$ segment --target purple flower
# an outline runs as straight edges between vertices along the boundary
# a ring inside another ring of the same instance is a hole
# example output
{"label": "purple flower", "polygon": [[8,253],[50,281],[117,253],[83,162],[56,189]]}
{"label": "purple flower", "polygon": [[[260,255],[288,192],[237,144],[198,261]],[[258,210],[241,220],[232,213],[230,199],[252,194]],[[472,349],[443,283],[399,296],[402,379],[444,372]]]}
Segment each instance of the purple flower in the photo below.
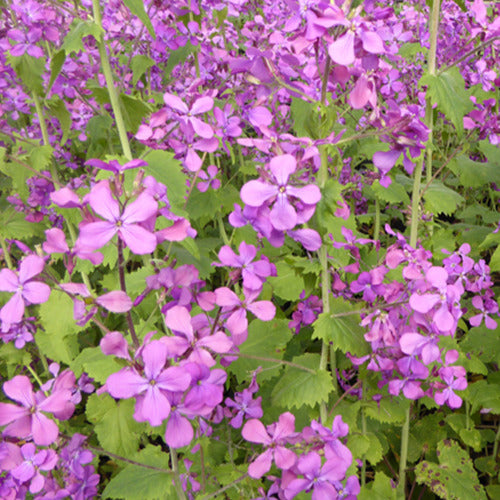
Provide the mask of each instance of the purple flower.
{"label": "purple flower", "polygon": [[121,209],[119,203],[112,197],[107,180],[95,185],[89,195],[89,202],[94,211],[106,220],[102,221],[92,222],[80,226],[80,233],[77,243],[82,247],[93,250],[101,248],[117,234],[128,246],[134,254],[145,254],[153,252],[156,247],[157,241],[155,235],[138,224],[147,220],[156,215],[157,209],[157,203],[148,193],[143,193],[133,202]]}
{"label": "purple flower", "polygon": [[31,278],[41,273],[44,267],[44,259],[35,255],[31,255],[23,259],[20,265],[18,274],[9,269],[2,269],[0,272],[0,291],[10,292],[14,292],[14,294],[0,311],[0,320],[7,324],[19,323],[22,319],[24,314],[25,305],[34,304],[39,304],[47,301],[50,294],[50,287],[44,283],[36,281],[31,281]]}
{"label": "purple flower", "polygon": [[248,468],[248,473],[250,477],[257,479],[261,477],[270,470],[273,458],[277,467],[284,470],[289,469],[295,464],[297,457],[293,452],[283,446],[287,439],[296,435],[294,431],[295,417],[291,413],[287,412],[280,415],[278,422],[273,427],[269,426],[267,431],[263,424],[257,419],[252,419],[246,422],[242,430],[242,436],[248,441],[262,444],[268,448],[251,463]]}
{"label": "purple flower", "polygon": [[270,215],[270,221],[274,228],[281,231],[291,229],[295,227],[299,220],[297,212],[290,201],[296,198],[309,206],[317,204],[321,198],[321,194],[319,188],[313,184],[301,187],[296,187],[289,184],[289,176],[296,171],[297,164],[295,158],[289,154],[273,157],[270,163],[270,169],[273,176],[273,183],[267,183],[260,180],[254,180],[250,181],[243,186],[241,190],[241,199],[248,205],[252,207],[259,207],[271,200],[275,200]]}
{"label": "purple flower", "polygon": [[144,375],[139,374],[135,369],[127,367],[109,376],[106,383],[109,394],[116,398],[130,398],[136,396],[136,401],[134,418],[140,422],[147,421],[153,426],[159,426],[169,416],[171,407],[167,391],[184,391],[189,386],[191,379],[189,373],[179,367],[170,367],[165,369],[167,357],[167,346],[156,339],[145,346],[142,351],[142,358],[144,362]]}
{"label": "purple flower", "polygon": [[0,403],[0,426],[10,424],[3,430],[4,435],[16,437],[23,439],[32,437],[36,445],[49,445],[57,439],[59,433],[57,424],[46,417],[42,412],[57,413],[66,411],[68,402],[72,397],[72,392],[66,389],[56,390],[50,396],[46,397],[41,393],[33,393],[32,385],[28,377],[20,375],[4,383],[3,390],[8,397],[22,405],[18,406],[8,403]]}

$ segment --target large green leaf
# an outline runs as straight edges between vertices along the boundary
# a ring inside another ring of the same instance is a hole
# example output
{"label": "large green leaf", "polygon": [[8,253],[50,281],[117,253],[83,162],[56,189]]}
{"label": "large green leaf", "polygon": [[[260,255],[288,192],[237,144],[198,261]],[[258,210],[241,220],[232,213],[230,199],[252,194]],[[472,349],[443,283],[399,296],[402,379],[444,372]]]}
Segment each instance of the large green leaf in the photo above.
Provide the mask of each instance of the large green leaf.
{"label": "large green leaf", "polygon": [[465,155],[461,155],[449,161],[448,168],[458,176],[461,183],[464,187],[477,188],[485,187],[492,182],[500,182],[500,166],[494,162],[483,162],[473,161]]}
{"label": "large green leaf", "polygon": [[282,299],[293,301],[299,299],[300,295],[305,287],[304,279],[291,266],[284,262],[281,261],[276,263],[277,277],[269,277],[268,281],[273,288],[275,294]]}
{"label": "large green leaf", "polygon": [[140,435],[145,427],[133,419],[134,407],[134,399],[128,399],[114,402],[102,417],[95,427],[95,431],[101,445],[104,449],[122,456],[128,457],[132,455],[137,451],[140,439]]}
{"label": "large green leaf", "polygon": [[453,124],[460,135],[463,135],[463,117],[474,108],[465,89],[465,82],[457,66],[453,67],[438,75],[426,75],[421,78],[420,84],[427,87],[427,97],[431,100],[432,104],[436,104],[438,108]]}
{"label": "large green leaf", "polygon": [[54,361],[63,362],[69,365],[73,360],[78,352],[77,332],[83,329],[76,324],[73,315],[73,301],[68,295],[58,290],[52,290],[49,300],[40,306],[40,320],[44,331],[38,331],[36,334],[36,342],[39,347],[46,356]]}
{"label": "large green leaf", "polygon": [[133,73],[133,77],[132,82],[135,87],[138,81],[150,67],[155,66],[155,61],[146,55],[138,54],[133,57],[131,61],[131,65],[130,66]]}
{"label": "large green leaf", "polygon": [[85,47],[82,40],[87,36],[92,35],[97,41],[104,31],[93,21],[82,21],[80,20],[74,24],[66,36],[60,49],[65,51],[66,55],[76,52],[84,51]]}
{"label": "large green leaf", "polygon": [[[236,375],[239,382],[249,379],[253,371],[260,367],[263,369],[258,376],[259,381],[271,378],[278,374],[283,365],[279,362],[283,357],[284,347],[290,339],[292,335],[288,325],[288,321],[284,319],[276,319],[266,322],[256,319],[250,323],[248,330],[248,338],[240,347],[241,356],[228,367],[229,371]],[[258,358],[268,358],[272,360],[266,361]],[[276,362],[271,361],[276,358]]]}
{"label": "large green leaf", "polygon": [[361,500],[396,500],[397,496],[397,489],[392,486],[391,479],[382,472],[376,472],[375,476],[375,480],[369,483],[361,489],[358,499]]}
{"label": "large green leaf", "polygon": [[104,384],[109,376],[113,373],[118,372],[122,367],[113,356],[107,356],[103,354],[100,347],[84,348],[71,365],[71,367],[77,376],[84,372],[99,383]]}
{"label": "large green leaf", "polygon": [[350,353],[357,356],[362,356],[368,354],[369,350],[369,346],[364,337],[365,329],[360,326],[360,317],[352,305],[341,298],[335,298],[332,302],[331,313],[321,313],[313,325],[313,338],[318,338],[328,343],[331,342],[334,347],[345,353]]}
{"label": "large green leaf", "polygon": [[112,478],[102,494],[103,498],[108,498],[130,500],[156,500],[177,498],[173,491],[172,475],[169,471],[169,464],[168,455],[157,446],[147,445],[144,449],[131,458],[136,462],[144,464],[143,466],[133,464],[129,465],[122,471]]}
{"label": "large green leaf", "polygon": [[274,404],[287,408],[300,408],[305,405],[312,407],[319,403],[327,401],[330,394],[333,390],[333,382],[331,374],[327,371],[318,369],[320,362],[320,355],[309,353],[293,358],[293,363],[301,366],[307,369],[308,371],[292,366],[286,366],[283,374],[276,384],[272,394],[272,400]]}
{"label": "large green leaf", "polygon": [[415,470],[416,478],[419,483],[424,484],[433,492],[438,496],[446,500],[486,500],[486,495],[482,486],[479,482],[471,460],[468,455],[455,441],[449,440],[444,440],[438,444],[437,452],[439,464],[431,462],[425,461],[418,464]]}
{"label": "large green leaf", "polygon": [[447,215],[453,214],[460,205],[466,201],[460,194],[444,185],[444,184],[438,181],[434,181],[426,190],[424,194],[425,204],[426,209],[435,214],[443,213]]}

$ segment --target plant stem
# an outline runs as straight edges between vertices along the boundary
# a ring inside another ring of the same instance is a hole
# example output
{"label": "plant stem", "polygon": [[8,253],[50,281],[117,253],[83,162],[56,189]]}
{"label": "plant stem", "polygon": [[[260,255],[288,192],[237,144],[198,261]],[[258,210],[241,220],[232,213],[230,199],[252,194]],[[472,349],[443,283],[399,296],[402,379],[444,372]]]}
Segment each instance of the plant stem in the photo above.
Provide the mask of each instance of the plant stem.
{"label": "plant stem", "polygon": [[10,254],[6,243],[4,238],[0,236],[0,245],[3,251],[3,253],[4,259],[8,268],[12,270],[14,268]]}
{"label": "plant stem", "polygon": [[177,454],[175,449],[171,448],[170,451],[171,461],[172,465],[172,469],[174,473],[174,483],[177,494],[177,498],[180,500],[187,500],[181,484],[179,474]]}
{"label": "plant stem", "polygon": [[[367,431],[366,422],[366,411],[364,405],[366,401],[366,380],[364,380],[362,387],[362,397],[361,416],[362,436],[366,436]],[[361,485],[365,487],[366,481],[366,454],[363,454],[362,458],[361,481]],[[365,375],[366,378],[366,372]]]}
{"label": "plant stem", "polygon": [[375,214],[374,229],[374,233],[373,238],[375,241],[379,240],[381,224],[381,220],[380,205],[378,198],[376,198],[375,201]]}
{"label": "plant stem", "polygon": [[492,456],[494,461],[496,462],[498,454],[500,439],[500,425],[499,425],[495,438],[494,444],[493,447],[493,452]]}
{"label": "plant stem", "polygon": [[[118,236],[118,266],[120,287],[122,291],[126,293],[126,287],[124,267],[123,248],[123,244],[120,238]],[[135,348],[138,348],[140,344],[137,336],[135,330],[130,311],[126,312],[127,322],[132,339]]]}
{"label": "plant stem", "polygon": [[202,498],[201,500],[207,500],[218,497],[220,494],[246,479],[248,476],[248,474],[243,474],[245,475],[241,476],[235,480],[220,489],[213,493]]}
{"label": "plant stem", "polygon": [[[125,156],[128,160],[132,160],[132,155],[124,121],[117,92],[114,84],[112,72],[106,48],[103,34],[101,33],[96,41],[98,46],[101,61],[101,65],[110,99],[123,152]],[[98,27],[103,31],[102,20],[100,10],[99,0],[92,0],[94,20]]]}
{"label": "plant stem", "polygon": [[406,474],[406,468],[408,451],[409,433],[410,422],[411,404],[407,410],[405,420],[402,429],[401,444],[401,448],[399,468],[398,491],[398,498],[402,499],[406,498],[405,496]]}

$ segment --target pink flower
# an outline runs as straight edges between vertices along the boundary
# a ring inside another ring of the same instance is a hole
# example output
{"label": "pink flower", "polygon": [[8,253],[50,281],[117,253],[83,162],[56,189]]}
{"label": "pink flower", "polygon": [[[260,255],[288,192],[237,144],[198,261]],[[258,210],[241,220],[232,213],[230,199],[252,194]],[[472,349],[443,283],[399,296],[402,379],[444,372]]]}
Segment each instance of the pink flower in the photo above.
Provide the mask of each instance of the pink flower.
{"label": "pink flower", "polygon": [[66,389],[55,390],[52,395],[46,397],[40,392],[34,394],[29,377],[19,375],[4,383],[3,388],[5,394],[10,398],[21,404],[21,406],[8,403],[0,403],[0,426],[8,424],[2,434],[23,439],[32,437],[35,444],[44,446],[52,444],[58,438],[58,427],[56,423],[46,417],[42,412],[57,413],[67,411],[69,401],[72,397],[71,391]]}
{"label": "pink flower", "polygon": [[24,316],[25,305],[34,304],[39,304],[47,301],[50,294],[50,287],[44,283],[36,281],[30,281],[33,277],[41,273],[44,267],[44,259],[35,255],[30,255],[21,262],[18,274],[9,269],[2,269],[0,272],[0,291],[14,292],[14,294],[0,311],[0,319],[7,324],[11,324],[20,322]]}
{"label": "pink flower", "polygon": [[95,250],[101,248],[117,234],[127,245],[134,254],[145,254],[153,252],[156,247],[157,240],[155,235],[138,224],[147,220],[155,215],[157,211],[157,203],[148,193],[143,193],[133,202],[127,205],[122,209],[117,201],[113,198],[107,180],[94,186],[89,195],[89,202],[94,211],[106,220],[93,222],[82,225],[77,243],[82,248]]}

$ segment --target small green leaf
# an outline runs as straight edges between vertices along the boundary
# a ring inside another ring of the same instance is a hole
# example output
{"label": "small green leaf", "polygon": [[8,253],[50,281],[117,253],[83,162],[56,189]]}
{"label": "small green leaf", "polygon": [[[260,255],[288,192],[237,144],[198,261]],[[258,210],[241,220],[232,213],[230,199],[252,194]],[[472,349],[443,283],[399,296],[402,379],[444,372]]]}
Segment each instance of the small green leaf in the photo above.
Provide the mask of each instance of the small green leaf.
{"label": "small green leaf", "polygon": [[473,161],[465,155],[460,155],[449,162],[448,167],[453,173],[459,177],[460,182],[464,187],[475,188],[480,188],[492,182],[500,182],[500,170],[499,165],[493,162],[481,162]]}
{"label": "small green leaf", "polygon": [[43,145],[34,147],[31,151],[29,159],[30,164],[33,168],[39,172],[43,170],[48,168],[51,162],[54,153],[54,149],[49,145]]}
{"label": "small green leaf", "polygon": [[292,366],[286,366],[283,374],[279,379],[272,392],[272,400],[274,404],[288,408],[300,408],[305,405],[313,407],[317,404],[328,400],[329,395],[333,390],[333,381],[330,373],[325,370],[319,370],[320,356],[316,354],[309,353],[292,359],[293,363],[300,365],[310,370],[309,372]]}
{"label": "small green leaf", "polygon": [[67,109],[64,101],[60,97],[55,95],[47,102],[47,106],[50,112],[59,122],[61,128],[62,134],[60,144],[63,145],[66,143],[71,127],[72,122],[71,115]]}
{"label": "small green leaf", "polygon": [[455,442],[451,440],[444,440],[438,444],[437,452],[439,464],[431,462],[425,461],[418,464],[415,470],[417,480],[420,484],[424,484],[433,492],[441,498],[448,500],[486,500],[486,496],[483,488],[479,482],[471,460],[465,451]]}
{"label": "small green leaf", "polygon": [[175,159],[173,154],[169,152],[156,150],[152,150],[143,158],[148,164],[145,168],[146,174],[151,175],[159,182],[163,183],[167,188],[167,196],[174,210],[179,216],[185,213],[183,209],[187,192],[187,177],[183,171],[181,163]]}
{"label": "small green leaf", "polygon": [[379,200],[389,203],[402,203],[405,205],[410,205],[410,199],[404,187],[396,182],[393,182],[386,188],[381,185],[380,184],[379,180],[375,180],[371,187],[373,191]]}
{"label": "small green leaf", "polygon": [[37,58],[31,56],[26,53],[19,57],[15,57],[8,55],[7,58],[10,64],[14,69],[24,85],[29,91],[41,96],[44,94],[42,74],[45,72],[45,60],[43,57]]}
{"label": "small green leaf", "polygon": [[66,36],[60,49],[65,51],[66,55],[69,55],[74,52],[77,53],[86,50],[82,40],[87,36],[92,35],[97,41],[103,33],[103,31],[94,21],[82,21],[80,20],[74,24]]}
{"label": "small green leaf", "polygon": [[0,236],[4,238],[17,238],[21,235],[26,238],[37,235],[38,236],[43,235],[43,228],[40,224],[27,221],[24,214],[16,211],[11,207],[10,207],[0,213]]}
{"label": "small green leaf", "polygon": [[383,472],[376,472],[374,481],[369,483],[364,487],[362,488],[358,497],[359,500],[396,500],[397,496],[397,489],[392,486],[390,478],[386,476]]}
{"label": "small green leaf", "polygon": [[453,214],[460,205],[465,202],[465,199],[458,193],[438,181],[434,181],[426,190],[424,194],[425,204],[426,209],[435,214],[443,213],[447,215]]}
{"label": "small green leaf", "polygon": [[169,469],[169,464],[168,455],[157,446],[147,445],[144,449],[131,458],[136,462],[144,464],[144,468],[138,465],[128,465],[109,482],[102,494],[102,498],[118,498],[128,500],[150,500],[176,498],[177,497],[173,491],[173,477]]}
{"label": "small green leaf", "polygon": [[121,366],[115,359],[113,356],[107,356],[103,354],[100,347],[84,348],[71,365],[71,367],[77,376],[84,372],[101,384],[104,384],[110,375],[119,371]]}
{"label": "small green leaf", "polygon": [[63,362],[69,365],[73,360],[78,352],[77,332],[83,329],[76,324],[73,315],[73,301],[69,296],[58,290],[52,290],[49,300],[41,305],[39,314],[44,331],[40,331],[36,333],[36,341],[38,346],[46,356],[55,361]]}
{"label": "small green leaf", "polygon": [[130,9],[131,13],[138,17],[147,29],[152,38],[156,40],[156,35],[153,26],[149,17],[144,8],[143,0],[123,0],[123,3]]}
{"label": "small green leaf", "polygon": [[64,50],[60,50],[55,52],[51,59],[50,64],[50,69],[51,71],[49,81],[47,88],[47,94],[48,94],[53,84],[60,72],[64,63],[66,58],[66,54]]}
{"label": "small green leaf", "polygon": [[276,263],[277,276],[268,278],[268,281],[273,288],[275,294],[279,297],[286,300],[297,300],[304,289],[305,285],[303,278],[289,265],[282,261]]}
{"label": "small green leaf", "polygon": [[368,344],[364,338],[365,329],[359,325],[361,320],[359,315],[351,304],[341,298],[333,299],[330,313],[321,313],[313,324],[314,331],[313,338],[317,338],[327,342],[331,342],[335,348],[344,353],[350,353],[357,356],[362,356],[368,354],[369,350]]}
{"label": "small green leaf", "polygon": [[133,57],[131,61],[131,65],[130,66],[133,73],[133,77],[132,82],[135,87],[138,81],[145,73],[149,68],[155,66],[155,61],[149,57],[141,54],[138,54]]}

